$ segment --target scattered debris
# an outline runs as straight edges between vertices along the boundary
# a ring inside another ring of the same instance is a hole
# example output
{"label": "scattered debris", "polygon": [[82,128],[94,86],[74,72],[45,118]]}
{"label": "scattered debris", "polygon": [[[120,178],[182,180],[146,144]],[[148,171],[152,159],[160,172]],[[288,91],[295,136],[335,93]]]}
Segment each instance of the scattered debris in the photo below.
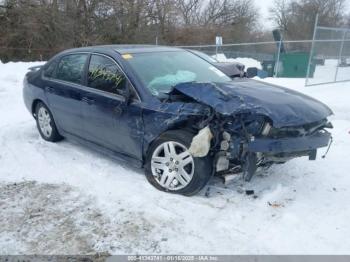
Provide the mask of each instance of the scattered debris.
{"label": "scattered debris", "polygon": [[244,188],[240,187],[237,187],[237,192],[241,194],[245,193],[244,192]]}
{"label": "scattered debris", "polygon": [[268,205],[274,208],[279,208],[284,207],[284,204],[282,203],[274,202],[270,203],[272,202],[268,202]]}
{"label": "scattered debris", "polygon": [[210,186],[208,186],[206,192],[205,193],[205,197],[210,197]]}
{"label": "scattered debris", "polygon": [[254,195],[255,194],[254,190],[247,190],[245,191],[246,195]]}
{"label": "scattered debris", "polygon": [[238,178],[239,178],[239,174],[226,174],[228,175],[223,175],[223,181],[225,185],[231,184],[230,183]]}

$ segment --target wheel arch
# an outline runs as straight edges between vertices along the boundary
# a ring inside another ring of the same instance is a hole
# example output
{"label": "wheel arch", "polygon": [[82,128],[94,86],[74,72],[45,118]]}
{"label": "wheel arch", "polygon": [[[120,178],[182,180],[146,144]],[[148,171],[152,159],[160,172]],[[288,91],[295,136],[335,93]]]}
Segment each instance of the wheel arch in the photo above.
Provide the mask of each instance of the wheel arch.
{"label": "wheel arch", "polygon": [[31,112],[34,118],[36,119],[36,113],[35,115],[36,108],[39,103],[43,103],[46,107],[47,105],[40,99],[34,99],[32,103],[31,110]]}
{"label": "wheel arch", "polygon": [[[206,185],[213,174],[212,158],[208,155],[204,158],[193,158],[194,163],[196,170],[191,181],[186,185],[186,187],[177,191],[172,191],[168,189],[161,186],[155,179],[154,174],[152,170],[151,163],[152,156],[151,151],[156,149],[159,145],[168,141],[174,141],[180,143],[186,147],[190,145],[192,139],[195,134],[188,129],[184,128],[180,129],[176,129],[168,130],[163,133],[156,139],[152,142],[147,158],[145,168],[146,177],[151,184],[158,189],[166,192],[182,194],[186,196],[190,196],[195,194],[198,192]],[[156,140],[161,139],[161,142]]]}

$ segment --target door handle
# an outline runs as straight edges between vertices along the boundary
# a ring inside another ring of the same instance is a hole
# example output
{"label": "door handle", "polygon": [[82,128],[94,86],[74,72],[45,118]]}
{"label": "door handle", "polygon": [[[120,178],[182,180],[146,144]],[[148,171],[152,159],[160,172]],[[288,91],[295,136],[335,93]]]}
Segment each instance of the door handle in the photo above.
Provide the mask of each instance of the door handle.
{"label": "door handle", "polygon": [[94,104],[95,100],[87,97],[83,97],[82,100],[84,102],[90,105]]}
{"label": "door handle", "polygon": [[54,93],[54,89],[51,87],[45,87],[45,90],[50,93]]}

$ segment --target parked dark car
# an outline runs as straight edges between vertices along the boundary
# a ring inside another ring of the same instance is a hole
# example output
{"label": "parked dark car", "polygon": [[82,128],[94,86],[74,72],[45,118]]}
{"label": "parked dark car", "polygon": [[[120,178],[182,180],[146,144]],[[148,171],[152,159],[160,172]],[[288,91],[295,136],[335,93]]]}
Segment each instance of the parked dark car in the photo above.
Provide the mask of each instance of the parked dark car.
{"label": "parked dark car", "polygon": [[328,146],[331,136],[325,129],[332,127],[326,118],[333,113],[327,106],[312,98],[288,89],[248,79],[232,80],[211,64],[188,51],[175,48],[147,46],[98,46],[69,50],[58,54],[43,66],[32,70],[25,76],[23,93],[26,106],[36,120],[39,132],[44,140],[52,142],[60,141],[63,137],[74,139],[96,149],[143,168],[150,183],[160,190],[187,195],[193,195],[204,187],[213,174],[224,176],[228,174],[242,174],[244,179],[250,180],[258,167],[268,166],[274,163],[283,163],[292,158],[306,156],[315,160],[317,148]]}
{"label": "parked dark car", "polygon": [[240,78],[245,76],[246,75],[245,70],[245,65],[241,63],[237,62],[220,62],[213,57],[210,56],[202,52],[196,50],[192,50],[188,49],[188,51],[200,57],[208,62],[212,64],[221,71],[231,78]]}

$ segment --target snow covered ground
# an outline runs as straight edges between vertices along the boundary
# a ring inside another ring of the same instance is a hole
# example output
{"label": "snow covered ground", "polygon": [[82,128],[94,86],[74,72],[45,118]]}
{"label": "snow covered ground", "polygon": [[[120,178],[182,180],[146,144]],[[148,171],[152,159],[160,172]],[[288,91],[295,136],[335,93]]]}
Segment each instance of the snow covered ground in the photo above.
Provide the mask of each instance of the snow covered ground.
{"label": "snow covered ground", "polygon": [[314,76],[314,77],[309,79],[309,84],[312,85],[312,84],[329,83],[334,82],[336,76],[338,82],[339,81],[350,80],[350,66],[338,66],[339,62],[337,59],[326,59],[324,65],[317,65],[315,69]]}
{"label": "snow covered ground", "polygon": [[[268,172],[255,177],[250,183],[236,181],[226,187],[217,180],[211,181],[208,191],[191,198],[163,193],[156,190],[146,181],[142,170],[131,169],[123,164],[70,141],[53,144],[44,142],[39,136],[34,121],[23,105],[21,92],[23,76],[27,68],[39,63],[12,63],[0,64],[0,254],[89,254],[97,252],[106,252],[112,254],[140,253],[145,254],[199,254],[350,254],[350,211],[349,207],[350,191],[350,83],[304,87],[304,79],[269,79],[263,80],[282,85],[308,94],[328,104],[336,112],[332,120],[334,127],[334,143],[327,158],[312,162],[305,159],[294,160],[284,165],[274,167]],[[255,190],[255,197],[243,194],[241,188]]]}

